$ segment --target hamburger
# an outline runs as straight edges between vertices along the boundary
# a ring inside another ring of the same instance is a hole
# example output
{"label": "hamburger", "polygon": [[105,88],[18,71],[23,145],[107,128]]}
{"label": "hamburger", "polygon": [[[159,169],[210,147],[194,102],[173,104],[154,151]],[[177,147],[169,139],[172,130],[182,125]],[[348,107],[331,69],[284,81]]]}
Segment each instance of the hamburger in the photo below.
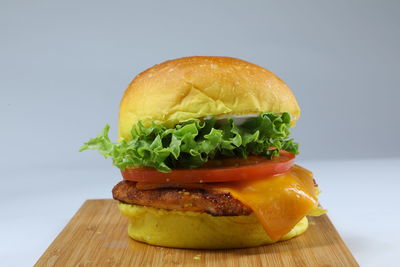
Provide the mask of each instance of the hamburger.
{"label": "hamburger", "polygon": [[228,57],[210,57],[196,56],[171,60],[154,66],[136,76],[126,90],[120,104],[118,132],[119,138],[118,142],[111,142],[108,136],[109,128],[108,124],[100,134],[83,145],[81,151],[89,149],[99,150],[102,155],[112,159],[114,165],[120,169],[123,179],[112,190],[113,196],[118,202],[119,211],[129,218],[128,235],[135,240],[154,245],[179,248],[210,249],[237,248],[259,246],[293,238],[305,232],[308,226],[307,215],[317,216],[326,212],[318,206],[318,188],[310,171],[295,164],[295,158],[298,153],[298,145],[290,136],[290,128],[294,126],[300,115],[300,109],[294,95],[284,82],[265,68],[242,60]]}

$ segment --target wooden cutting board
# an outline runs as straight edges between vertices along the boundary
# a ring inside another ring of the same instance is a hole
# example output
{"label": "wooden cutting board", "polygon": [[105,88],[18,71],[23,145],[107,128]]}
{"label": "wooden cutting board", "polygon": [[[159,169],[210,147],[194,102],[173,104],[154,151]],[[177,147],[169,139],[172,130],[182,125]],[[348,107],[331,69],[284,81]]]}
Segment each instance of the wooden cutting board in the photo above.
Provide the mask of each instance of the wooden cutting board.
{"label": "wooden cutting board", "polygon": [[35,266],[336,266],[359,266],[344,243],[327,216],[309,217],[310,225],[306,233],[291,240],[278,243],[272,245],[253,248],[224,250],[198,250],[165,248],[147,245],[130,239],[127,234],[128,219],[122,216],[119,212],[115,200],[87,200],[63,230],[39,259]]}

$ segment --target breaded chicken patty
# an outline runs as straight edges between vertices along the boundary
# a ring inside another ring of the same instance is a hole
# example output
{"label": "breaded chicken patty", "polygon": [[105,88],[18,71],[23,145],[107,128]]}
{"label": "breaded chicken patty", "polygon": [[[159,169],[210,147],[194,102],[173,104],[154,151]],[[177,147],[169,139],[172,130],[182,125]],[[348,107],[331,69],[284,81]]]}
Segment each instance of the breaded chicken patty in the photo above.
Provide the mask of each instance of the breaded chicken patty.
{"label": "breaded chicken patty", "polygon": [[205,189],[162,188],[143,190],[138,189],[136,182],[124,180],[117,184],[112,191],[114,199],[118,200],[125,203],[146,206],[168,210],[202,212],[217,216],[231,216],[248,215],[252,213],[251,209],[238,200],[234,198],[228,193],[218,192]]}

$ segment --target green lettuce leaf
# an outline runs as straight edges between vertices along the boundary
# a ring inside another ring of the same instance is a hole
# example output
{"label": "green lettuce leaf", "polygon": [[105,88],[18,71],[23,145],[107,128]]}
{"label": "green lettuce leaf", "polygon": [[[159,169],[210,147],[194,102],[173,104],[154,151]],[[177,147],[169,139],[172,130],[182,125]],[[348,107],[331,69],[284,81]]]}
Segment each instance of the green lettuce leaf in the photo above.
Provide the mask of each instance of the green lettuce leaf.
{"label": "green lettuce leaf", "polygon": [[281,149],[298,155],[298,144],[288,138],[290,134],[290,115],[286,113],[279,114],[273,113],[263,113],[256,117],[248,119],[241,125],[237,125],[233,119],[229,119],[218,121],[214,118],[207,118],[203,120],[193,119],[179,124],[172,128],[167,128],[153,123],[150,127],[146,127],[140,122],[132,127],[131,133],[132,137],[131,141],[111,142],[108,136],[110,126],[106,125],[102,132],[96,137],[91,139],[81,147],[80,151],[91,149],[97,150],[107,158],[111,158],[114,165],[123,170],[128,167],[135,166],[145,166],[152,167],[162,172],[169,172],[174,168],[197,168],[209,160],[218,157],[240,157],[244,158],[251,154],[271,158],[278,155]]}

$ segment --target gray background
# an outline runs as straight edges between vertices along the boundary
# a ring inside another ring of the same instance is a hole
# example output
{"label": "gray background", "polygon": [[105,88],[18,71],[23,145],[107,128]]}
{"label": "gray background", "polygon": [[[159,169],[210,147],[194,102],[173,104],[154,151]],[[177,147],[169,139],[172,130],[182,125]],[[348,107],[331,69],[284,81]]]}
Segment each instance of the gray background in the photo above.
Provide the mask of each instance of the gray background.
{"label": "gray background", "polygon": [[79,145],[96,134],[109,122],[115,139],[119,101],[126,86],[137,73],[155,64],[171,58],[194,55],[220,55],[238,57],[266,67],[285,80],[295,93],[302,109],[302,115],[293,135],[301,145],[301,159],[393,157],[400,156],[398,104],[400,95],[399,90],[400,30],[399,1],[208,1],[0,1],[0,119],[1,126],[0,137],[2,150],[0,164],[7,167],[48,166],[60,167],[98,166],[105,163],[101,157],[92,153],[77,153]]}

